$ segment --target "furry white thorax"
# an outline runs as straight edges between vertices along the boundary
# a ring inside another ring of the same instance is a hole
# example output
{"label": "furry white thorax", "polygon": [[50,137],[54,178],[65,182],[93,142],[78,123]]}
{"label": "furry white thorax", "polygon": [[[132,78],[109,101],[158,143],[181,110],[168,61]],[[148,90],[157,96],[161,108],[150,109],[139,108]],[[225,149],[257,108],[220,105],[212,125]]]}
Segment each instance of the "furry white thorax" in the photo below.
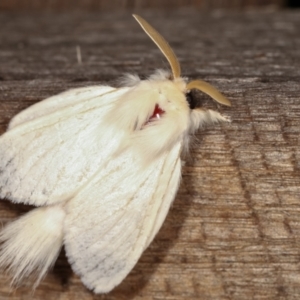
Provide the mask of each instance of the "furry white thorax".
{"label": "furry white thorax", "polygon": [[[120,82],[122,86],[132,87],[124,96],[121,101],[117,103],[108,116],[118,121],[115,124],[118,128],[119,133],[123,130],[128,130],[124,137],[128,138],[130,135],[129,143],[133,140],[142,155],[144,161],[151,161],[167,150],[172,148],[178,141],[181,141],[183,153],[189,150],[190,134],[194,134],[198,129],[204,125],[221,121],[228,121],[217,112],[210,110],[204,110],[200,108],[191,110],[186,99],[186,94],[187,78],[181,77],[173,80],[171,73],[165,70],[159,69],[145,80],[141,80],[138,75],[127,74],[122,78]],[[155,105],[159,105],[160,108],[165,111],[161,118],[144,126],[154,109]]]}
{"label": "furry white thorax", "polygon": [[[122,80],[122,84],[130,87],[120,100],[116,102],[107,116],[104,123],[112,123],[108,120],[114,120],[113,126],[116,132],[119,132],[118,139],[122,131],[124,139],[121,143],[122,150],[127,145],[134,145],[137,152],[141,154],[144,162],[151,161],[166,151],[170,149],[179,141],[184,140],[189,131],[190,124],[190,110],[185,95],[186,80],[183,78],[179,78],[173,81],[169,72],[162,70],[158,70],[146,80],[140,80],[138,76],[129,74]],[[150,122],[148,122],[156,106],[159,106],[164,112],[159,119],[155,119]]]}

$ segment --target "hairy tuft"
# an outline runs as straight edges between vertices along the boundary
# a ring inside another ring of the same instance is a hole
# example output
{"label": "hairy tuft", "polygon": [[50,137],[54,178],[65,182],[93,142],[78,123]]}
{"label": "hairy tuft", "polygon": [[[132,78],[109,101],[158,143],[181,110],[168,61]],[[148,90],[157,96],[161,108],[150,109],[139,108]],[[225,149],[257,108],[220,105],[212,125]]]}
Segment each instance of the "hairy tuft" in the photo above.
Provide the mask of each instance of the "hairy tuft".
{"label": "hairy tuft", "polygon": [[58,206],[53,206],[49,207],[43,207],[35,209],[22,217],[4,227],[0,234],[0,242],[2,242],[0,254],[0,268],[6,268],[9,274],[13,274],[12,281],[12,285],[18,285],[23,278],[33,275],[36,279],[34,287],[35,288],[55,262],[60,251],[63,241],[63,222],[65,215],[64,210]]}

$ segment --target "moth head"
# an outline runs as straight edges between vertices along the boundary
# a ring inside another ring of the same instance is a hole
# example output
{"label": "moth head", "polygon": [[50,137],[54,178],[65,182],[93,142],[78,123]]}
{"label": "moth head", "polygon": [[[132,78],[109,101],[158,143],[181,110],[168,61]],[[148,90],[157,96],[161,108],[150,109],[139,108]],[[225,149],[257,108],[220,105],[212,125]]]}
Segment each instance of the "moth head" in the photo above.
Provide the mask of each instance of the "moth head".
{"label": "moth head", "polygon": [[[181,73],[181,68],[178,60],[175,54],[166,40],[145,20],[141,17],[134,14],[133,16],[142,28],[158,47],[164,55],[168,61],[170,65],[172,71],[173,79],[175,80],[180,77]],[[191,109],[195,108],[193,98],[191,94],[191,90],[196,89],[201,91],[207,94],[219,103],[224,105],[231,106],[230,101],[215,88],[208,83],[202,80],[194,80],[187,83],[185,91],[186,97],[188,102]]]}

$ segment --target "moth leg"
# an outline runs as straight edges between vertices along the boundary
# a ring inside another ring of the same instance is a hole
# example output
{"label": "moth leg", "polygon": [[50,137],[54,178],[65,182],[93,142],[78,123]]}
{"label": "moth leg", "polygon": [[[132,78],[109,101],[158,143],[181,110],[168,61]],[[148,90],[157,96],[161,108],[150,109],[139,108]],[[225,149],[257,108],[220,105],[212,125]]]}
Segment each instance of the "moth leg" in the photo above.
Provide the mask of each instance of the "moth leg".
{"label": "moth leg", "polygon": [[221,115],[219,112],[213,110],[197,108],[198,109],[193,109],[191,112],[191,127],[192,131],[194,131],[201,127],[205,126],[203,125],[208,125],[220,122],[231,122],[230,117]]}

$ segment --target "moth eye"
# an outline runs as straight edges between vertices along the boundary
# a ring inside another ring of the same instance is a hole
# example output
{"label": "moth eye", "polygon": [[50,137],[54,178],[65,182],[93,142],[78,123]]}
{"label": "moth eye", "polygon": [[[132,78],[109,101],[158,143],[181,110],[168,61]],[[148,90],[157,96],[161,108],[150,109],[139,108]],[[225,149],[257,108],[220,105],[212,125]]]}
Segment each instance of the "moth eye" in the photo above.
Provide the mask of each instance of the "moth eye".
{"label": "moth eye", "polygon": [[186,94],[186,99],[189,105],[190,110],[191,109],[195,109],[197,105],[197,101],[196,100],[191,92],[190,92]]}

